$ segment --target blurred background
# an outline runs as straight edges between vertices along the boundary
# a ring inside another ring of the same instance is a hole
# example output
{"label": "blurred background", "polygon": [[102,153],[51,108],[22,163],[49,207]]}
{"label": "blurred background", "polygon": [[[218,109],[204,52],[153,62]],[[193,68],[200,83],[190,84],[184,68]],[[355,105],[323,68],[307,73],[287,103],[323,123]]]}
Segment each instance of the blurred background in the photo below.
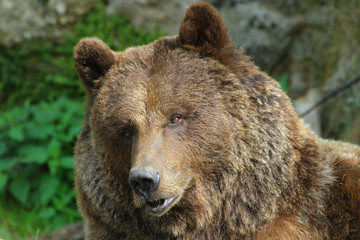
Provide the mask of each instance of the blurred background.
{"label": "blurred background", "polygon": [[[193,1],[189,0],[43,0],[0,0],[0,239],[81,239],[81,217],[76,208],[75,193],[73,189],[73,148],[84,114],[84,94],[74,68],[74,62],[72,56],[73,48],[82,37],[96,36],[108,44],[112,49],[121,51],[128,47],[148,43],[161,36],[177,34],[186,6]],[[360,143],[360,81],[340,91],[343,86],[360,77],[360,0],[305,0],[301,1],[287,0],[209,0],[221,13],[235,42],[246,51],[260,68],[279,81],[284,91],[288,93],[298,113],[302,114],[328,95],[332,97],[304,116],[305,121],[322,137]]]}

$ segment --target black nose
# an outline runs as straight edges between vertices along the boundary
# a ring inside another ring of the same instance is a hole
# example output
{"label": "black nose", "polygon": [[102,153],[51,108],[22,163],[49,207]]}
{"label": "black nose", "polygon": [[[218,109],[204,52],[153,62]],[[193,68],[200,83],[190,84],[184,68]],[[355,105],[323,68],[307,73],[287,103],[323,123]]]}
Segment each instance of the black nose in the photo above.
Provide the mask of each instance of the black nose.
{"label": "black nose", "polygon": [[148,197],[150,193],[154,192],[155,191],[159,188],[160,180],[160,173],[149,167],[145,167],[147,168],[135,169],[137,170],[131,170],[129,176],[129,184],[136,194],[141,195],[145,197]]}

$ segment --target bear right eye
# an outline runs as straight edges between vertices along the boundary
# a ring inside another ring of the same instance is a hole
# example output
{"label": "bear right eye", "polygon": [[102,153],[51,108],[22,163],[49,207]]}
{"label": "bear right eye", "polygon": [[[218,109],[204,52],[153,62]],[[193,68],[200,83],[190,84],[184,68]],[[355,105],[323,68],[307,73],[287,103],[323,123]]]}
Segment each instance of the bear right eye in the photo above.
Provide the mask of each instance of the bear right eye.
{"label": "bear right eye", "polygon": [[121,131],[121,137],[126,140],[128,140],[128,141],[132,139],[133,133],[134,132],[130,129],[126,129],[126,130]]}

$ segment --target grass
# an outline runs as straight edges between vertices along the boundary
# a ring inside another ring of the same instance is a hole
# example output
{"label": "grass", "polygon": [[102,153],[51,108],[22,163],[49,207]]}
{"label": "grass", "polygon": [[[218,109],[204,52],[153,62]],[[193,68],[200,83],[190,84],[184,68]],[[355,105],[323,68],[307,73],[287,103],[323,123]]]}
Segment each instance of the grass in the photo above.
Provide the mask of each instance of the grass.
{"label": "grass", "polygon": [[18,204],[14,199],[4,198],[4,195],[0,200],[0,235],[0,239],[9,240],[25,240],[38,239],[39,237],[40,231],[46,232],[50,230],[47,226],[47,221],[41,220],[37,218],[37,212],[31,209],[28,209],[20,204]]}

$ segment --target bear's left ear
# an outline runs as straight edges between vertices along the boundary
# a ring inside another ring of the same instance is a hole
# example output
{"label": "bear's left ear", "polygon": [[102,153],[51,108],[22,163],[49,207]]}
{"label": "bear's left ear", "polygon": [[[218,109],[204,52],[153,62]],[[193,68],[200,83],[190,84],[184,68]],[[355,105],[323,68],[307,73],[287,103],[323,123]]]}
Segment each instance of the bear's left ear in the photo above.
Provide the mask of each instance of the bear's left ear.
{"label": "bear's left ear", "polygon": [[106,73],[111,67],[115,62],[115,54],[105,43],[100,40],[96,38],[84,38],[77,44],[74,50],[75,66],[76,70],[82,81],[86,91],[88,95],[93,96],[95,95],[102,84],[100,78],[106,74]]}
{"label": "bear's left ear", "polygon": [[183,47],[200,52],[202,55],[211,56],[220,60],[224,57],[221,56],[222,52],[233,48],[233,44],[223,20],[218,11],[211,5],[205,2],[197,2],[191,4],[187,7],[185,16],[180,27],[179,38]]}

